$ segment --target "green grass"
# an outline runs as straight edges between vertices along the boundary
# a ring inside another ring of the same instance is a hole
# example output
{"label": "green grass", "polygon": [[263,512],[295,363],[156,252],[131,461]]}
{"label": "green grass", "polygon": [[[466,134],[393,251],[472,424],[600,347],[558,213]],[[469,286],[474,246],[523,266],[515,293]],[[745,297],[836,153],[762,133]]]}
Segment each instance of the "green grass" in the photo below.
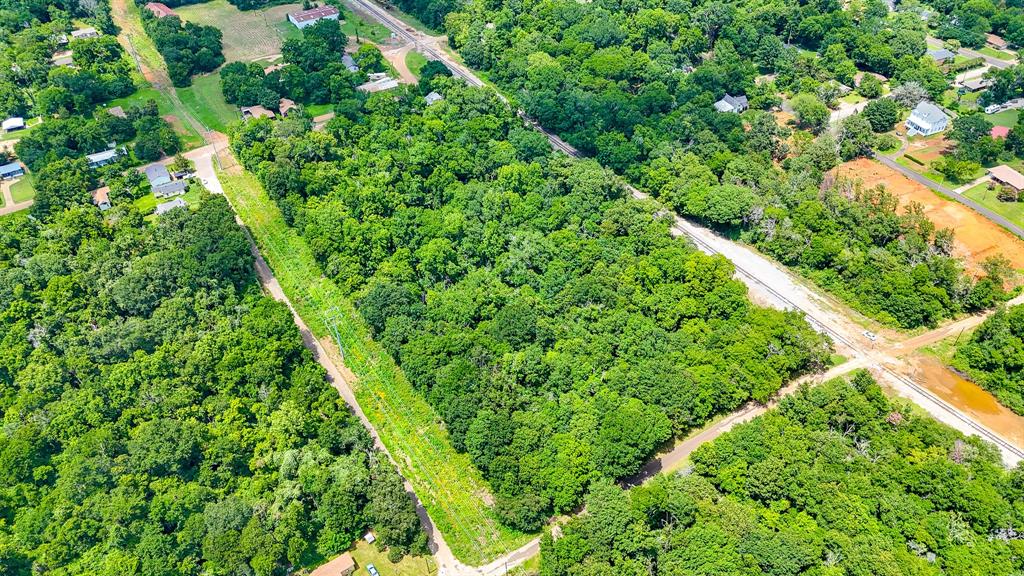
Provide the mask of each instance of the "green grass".
{"label": "green grass", "polygon": [[190,187],[185,193],[179,196],[157,199],[153,193],[149,193],[144,196],[133,201],[132,205],[144,215],[150,215],[154,212],[157,205],[162,203],[171,201],[178,197],[182,198],[190,207],[195,206],[201,201],[202,191],[196,187]]}
{"label": "green grass", "polygon": [[963,182],[954,182],[932,168],[929,164],[923,166],[912,161],[904,156],[900,156],[894,160],[899,164],[930,179],[935,182],[946,187],[955,188],[982,176],[986,173],[984,168],[980,168],[967,179]]}
{"label": "green grass", "polygon": [[1006,52],[1000,51],[988,46],[986,46],[976,50],[978,52],[985,55],[1002,60],[1011,62],[1016,59],[1016,55]]}
{"label": "green grass", "polygon": [[23,210],[0,216],[0,224],[16,224],[21,222],[27,218],[28,212],[27,210]]}
{"label": "green grass", "polygon": [[278,54],[285,39],[296,36],[283,25],[285,25],[301,37],[301,32],[287,21],[287,13],[302,10],[302,3],[281,4],[258,10],[240,10],[226,0],[210,0],[197,4],[192,4],[176,7],[175,12],[179,14],[183,20],[220,29],[223,34],[223,52],[227,62],[242,61],[247,62]]}
{"label": "green grass", "polygon": [[426,57],[418,52],[414,51],[410,51],[406,55],[405,61],[406,65],[412,74],[419,79],[422,68],[426,65],[428,61]]}
{"label": "green grass", "polygon": [[198,120],[209,129],[224,133],[226,133],[229,125],[240,120],[238,109],[225,101],[223,93],[219,74],[214,73],[206,75],[194,77],[192,86],[178,90],[178,96],[182,103],[192,114]]}
{"label": "green grass", "polygon": [[402,474],[409,481],[454,553],[464,563],[480,565],[527,542],[531,537],[502,526],[484,500],[490,489],[466,454],[455,452],[439,416],[414,388],[383,348],[373,340],[353,304],[335,284],[325,276],[304,239],[286,224],[280,211],[251,174],[217,174],[235,210],[253,235],[256,242],[297,311],[318,338],[329,338],[339,348],[329,347],[328,352],[337,363],[343,356],[345,364],[358,378],[351,386],[360,405],[395,459]]}
{"label": "green grass", "polygon": [[282,40],[282,43],[290,39],[301,39],[303,35],[302,31],[297,28],[287,20],[282,21],[272,22],[271,24],[276,32]]}
{"label": "green grass", "polygon": [[1003,216],[1012,222],[1020,226],[1024,226],[1024,202],[1003,202],[998,199],[996,190],[989,190],[987,182],[973,187],[963,193],[963,195],[977,202],[983,206]]}
{"label": "green grass", "polygon": [[186,150],[195,148],[204,145],[204,139],[185,118],[188,112],[176,103],[164,92],[147,85],[130,96],[111,101],[104,105],[104,109],[120,106],[125,109],[134,106],[142,106],[149,100],[154,100],[157,104],[159,112],[163,117],[173,117],[171,123],[175,131],[182,140]]}
{"label": "green grass", "polygon": [[849,104],[857,104],[866,101],[867,99],[859,94],[855,92],[851,92],[839,99],[840,101]]}
{"label": "green grass", "polygon": [[417,557],[407,556],[396,564],[389,561],[386,553],[380,551],[375,545],[369,544],[361,538],[350,552],[356,563],[357,569],[354,574],[361,576],[367,574],[366,568],[367,564],[373,564],[382,576],[431,576],[437,573],[437,567],[432,557],[428,556]]}
{"label": "green grass", "polygon": [[[413,28],[419,30],[426,32],[431,35],[437,36],[444,34],[443,30],[438,30],[430,27],[413,15],[403,11],[398,7],[384,0],[378,2],[379,5],[384,6],[389,13]],[[351,9],[346,15],[351,13]]]}
{"label": "green grass", "polygon": [[993,114],[984,114],[985,119],[995,125],[1009,127],[1015,126],[1019,115],[1019,110],[1013,109],[1015,110],[1006,110]]}
{"label": "green grass", "polygon": [[345,13],[345,21],[341,26],[342,32],[348,36],[356,36],[361,40],[369,39],[378,44],[390,39],[391,33],[388,29],[378,22],[365,19],[359,14],[350,10]]}
{"label": "green grass", "polygon": [[308,114],[312,117],[316,117],[324,114],[332,112],[334,109],[333,104],[315,104],[311,105],[304,106],[304,108]]}
{"label": "green grass", "polygon": [[30,172],[11,186],[11,195],[15,205],[28,200],[34,198],[36,192],[34,186],[34,177]]}

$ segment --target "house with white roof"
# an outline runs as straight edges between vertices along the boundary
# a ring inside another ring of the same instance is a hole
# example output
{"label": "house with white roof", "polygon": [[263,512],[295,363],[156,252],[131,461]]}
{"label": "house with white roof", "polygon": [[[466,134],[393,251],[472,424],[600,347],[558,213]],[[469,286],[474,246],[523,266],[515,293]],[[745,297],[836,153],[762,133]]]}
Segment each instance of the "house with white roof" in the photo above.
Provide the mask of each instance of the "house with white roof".
{"label": "house with white roof", "polygon": [[5,133],[21,130],[26,128],[26,124],[24,118],[20,117],[13,117],[7,119],[2,122],[2,128]]}
{"label": "house with white roof", "polygon": [[187,208],[188,204],[185,200],[180,197],[173,200],[159,204],[155,207],[155,214],[158,216],[166,213],[169,211],[179,208]]}
{"label": "house with white roof", "polygon": [[944,131],[947,127],[949,118],[938,106],[926,101],[921,101],[914,109],[905,124],[908,136],[922,135],[926,136],[938,133]]}
{"label": "house with white roof", "polygon": [[338,9],[333,6],[322,6],[319,7],[288,14],[288,20],[299,29],[303,29],[316,23],[322,20],[338,20],[340,16]]}
{"label": "house with white roof", "polygon": [[747,110],[749,106],[747,96],[740,96],[734,97],[728,94],[727,94],[713,105],[718,112],[727,113],[739,113]]}
{"label": "house with white roof", "polygon": [[115,147],[105,151],[87,155],[86,157],[89,167],[93,169],[101,167],[114,162],[122,155],[125,153],[124,149]]}

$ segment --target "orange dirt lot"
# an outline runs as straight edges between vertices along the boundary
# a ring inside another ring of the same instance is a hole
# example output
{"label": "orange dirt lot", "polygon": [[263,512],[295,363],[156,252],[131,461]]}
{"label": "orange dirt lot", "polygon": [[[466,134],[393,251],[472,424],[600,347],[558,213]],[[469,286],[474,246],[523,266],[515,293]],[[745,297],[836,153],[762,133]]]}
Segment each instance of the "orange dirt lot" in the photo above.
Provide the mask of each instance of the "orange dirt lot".
{"label": "orange dirt lot", "polygon": [[866,188],[880,184],[885,185],[886,189],[898,197],[902,207],[913,201],[923,205],[927,216],[939,229],[952,228],[955,233],[955,242],[957,255],[964,258],[969,268],[978,272],[980,263],[990,256],[1001,253],[1008,258],[1015,269],[1024,269],[1024,243],[1018,238],[969,208],[955,201],[944,199],[928,188],[875,161],[863,158],[841,164],[836,174],[861,181]]}

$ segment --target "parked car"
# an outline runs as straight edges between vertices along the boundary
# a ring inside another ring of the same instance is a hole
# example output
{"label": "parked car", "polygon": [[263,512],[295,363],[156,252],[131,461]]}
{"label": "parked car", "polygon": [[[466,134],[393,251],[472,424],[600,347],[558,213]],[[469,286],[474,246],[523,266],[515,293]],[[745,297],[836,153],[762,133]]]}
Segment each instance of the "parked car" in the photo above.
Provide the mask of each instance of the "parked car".
{"label": "parked car", "polygon": [[377,570],[373,564],[368,564],[366,567],[367,572],[372,576],[380,576],[379,572]]}
{"label": "parked car", "polygon": [[874,342],[877,340],[877,335],[874,333],[870,331],[864,330],[863,335],[871,341]]}

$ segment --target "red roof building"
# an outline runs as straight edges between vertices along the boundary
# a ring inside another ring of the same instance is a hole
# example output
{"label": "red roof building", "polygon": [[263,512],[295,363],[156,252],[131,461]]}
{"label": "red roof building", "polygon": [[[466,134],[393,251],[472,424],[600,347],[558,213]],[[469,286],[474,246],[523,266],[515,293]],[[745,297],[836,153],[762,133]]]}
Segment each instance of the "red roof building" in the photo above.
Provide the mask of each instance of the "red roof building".
{"label": "red roof building", "polygon": [[322,6],[316,8],[288,14],[289,21],[298,28],[302,29],[324,19],[329,19],[338,20],[340,16],[339,10],[333,6]]}
{"label": "red roof building", "polygon": [[149,2],[144,6],[149,10],[158,18],[162,18],[167,16],[176,15],[176,13],[169,7],[162,3],[156,2]]}
{"label": "red roof building", "polygon": [[1002,138],[1006,138],[1010,132],[1010,128],[1005,126],[993,126],[990,132],[990,136],[994,139]]}

